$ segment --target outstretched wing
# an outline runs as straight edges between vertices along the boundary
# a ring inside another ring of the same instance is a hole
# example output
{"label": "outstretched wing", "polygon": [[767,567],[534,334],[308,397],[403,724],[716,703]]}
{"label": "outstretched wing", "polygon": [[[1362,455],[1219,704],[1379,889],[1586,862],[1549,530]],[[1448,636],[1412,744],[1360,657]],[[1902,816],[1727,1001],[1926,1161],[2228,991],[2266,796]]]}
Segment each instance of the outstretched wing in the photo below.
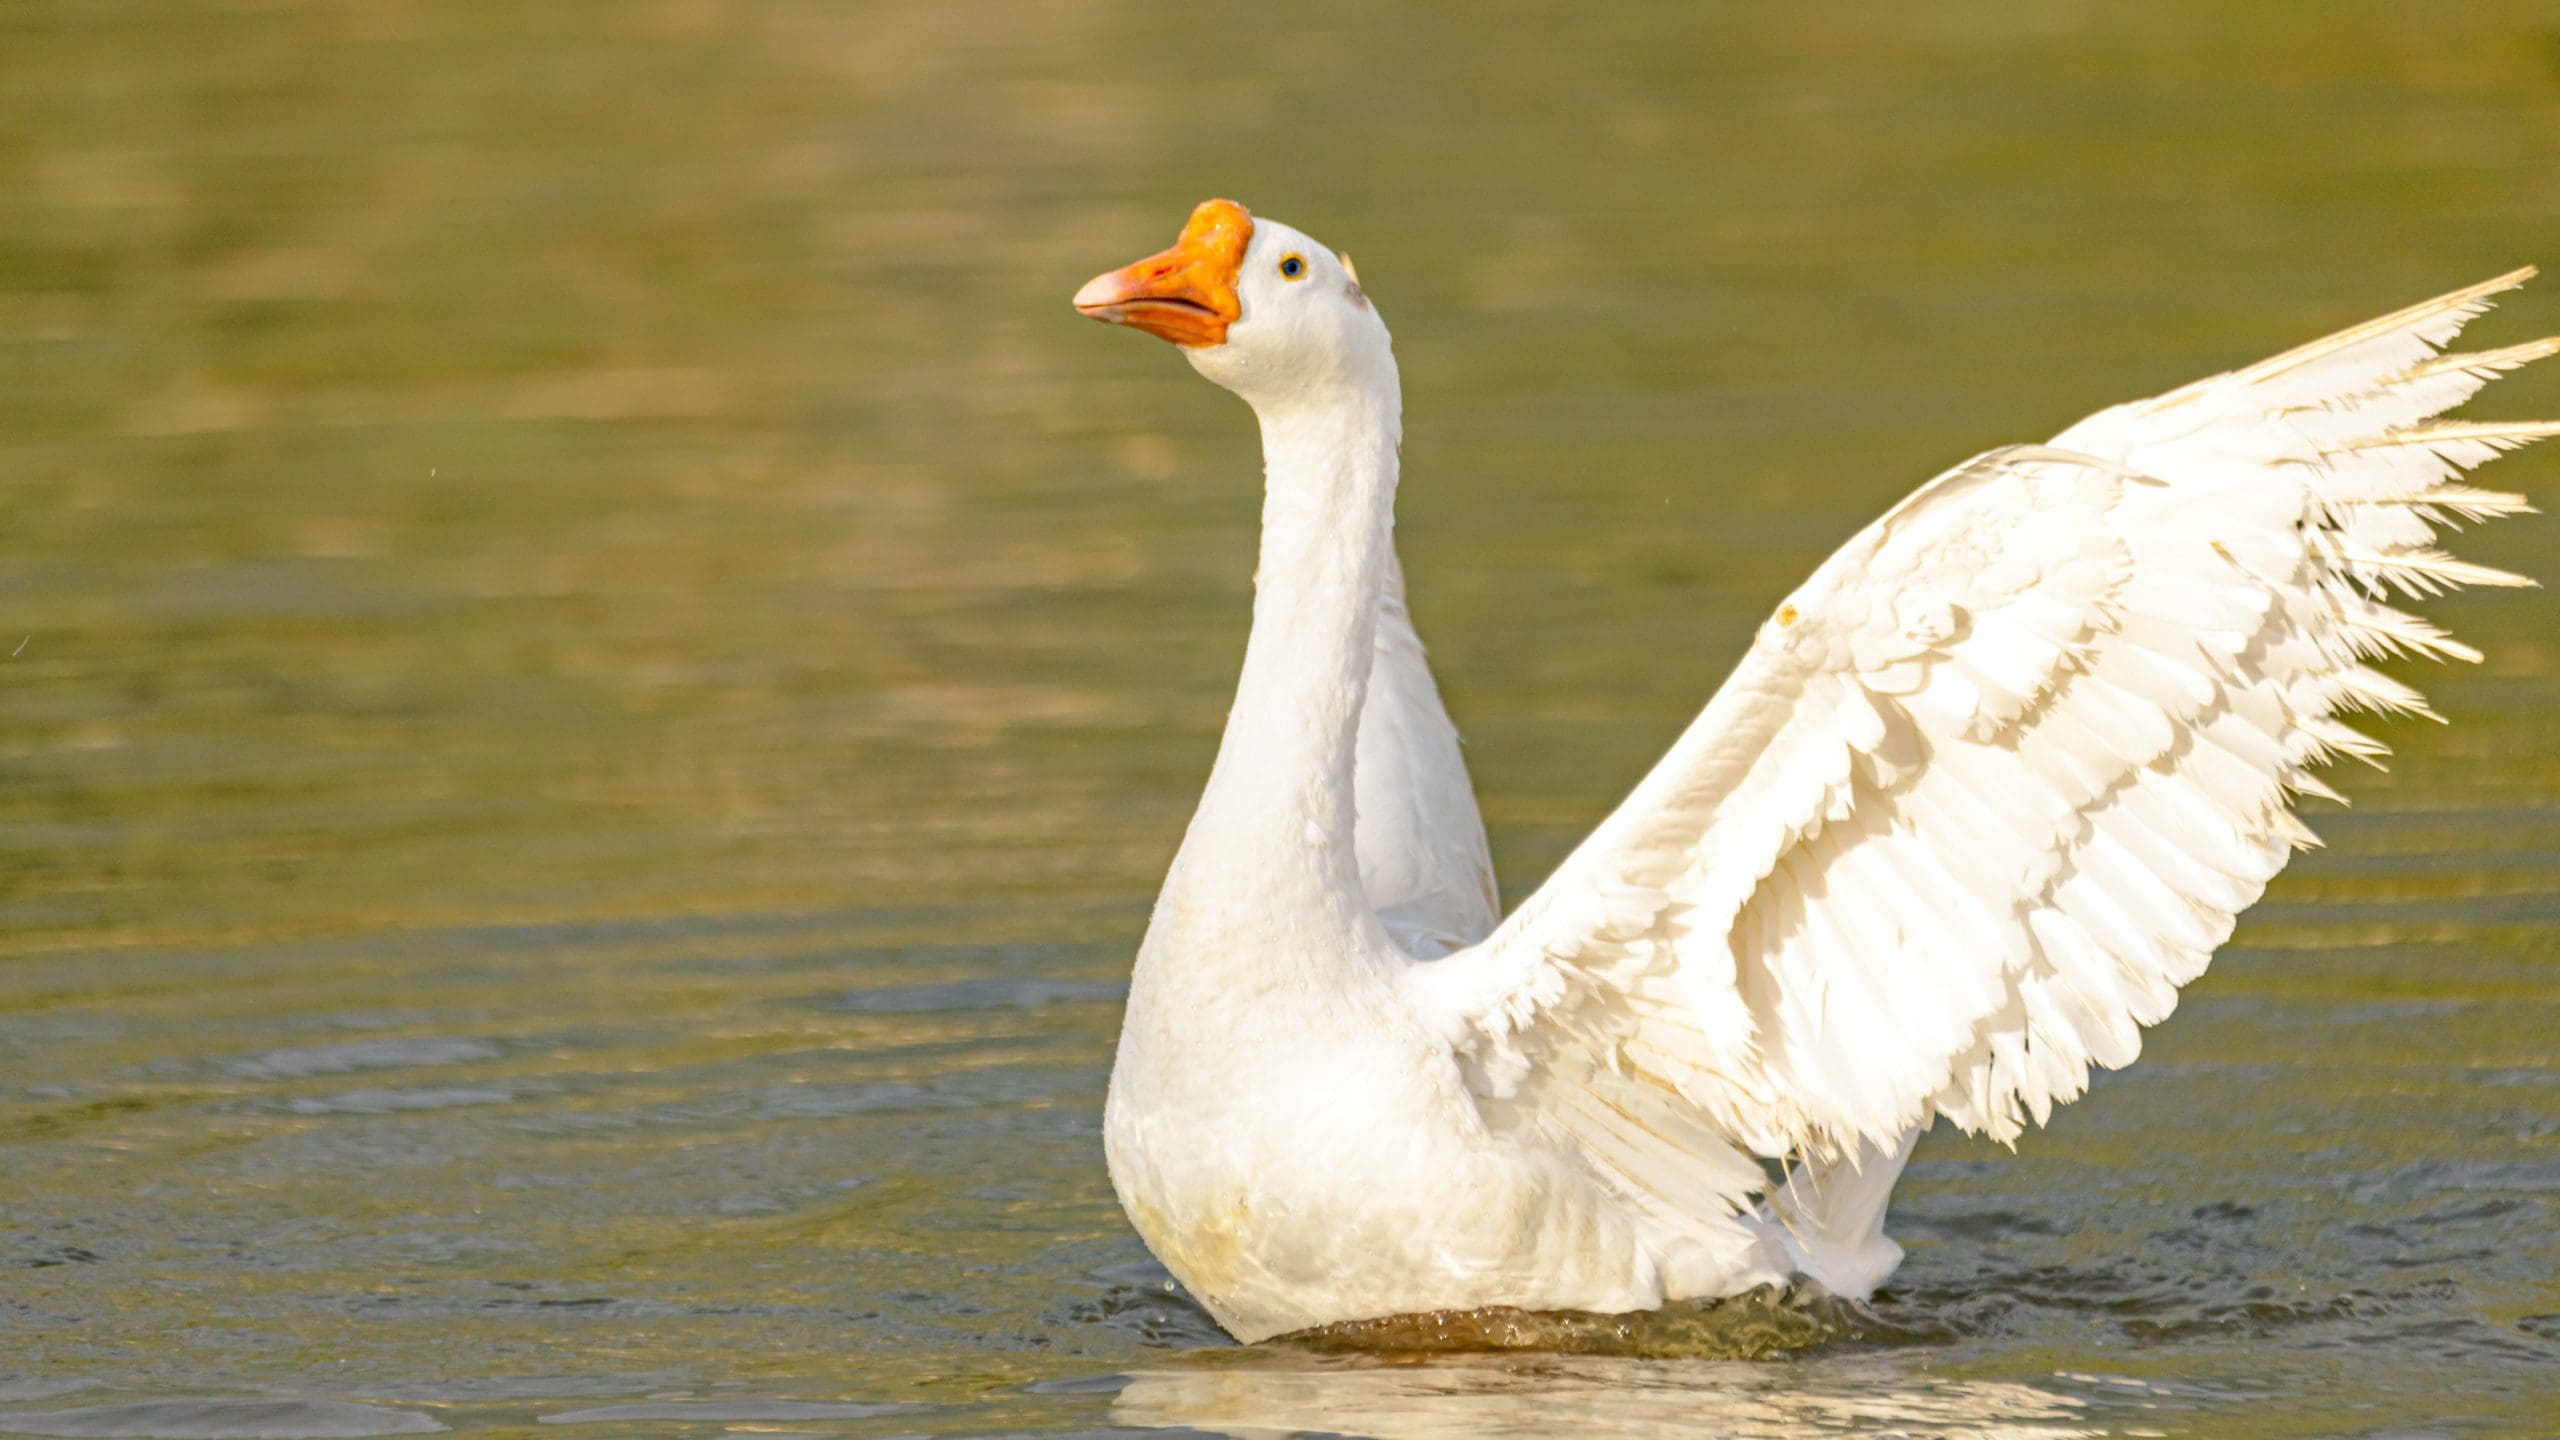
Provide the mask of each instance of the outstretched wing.
{"label": "outstretched wing", "polygon": [[2364,663],[2389,652],[2478,658],[2438,629],[2385,603],[2458,585],[2529,583],[2434,549],[2434,525],[2525,510],[2522,498],[2451,484],[2461,471],[2560,425],[2432,422],[2501,371],[2560,350],[2560,340],[2441,358],[2435,350],[2529,269],[2387,317],[2262,363],[2088,418],[2045,446],[1993,451],[1936,478],[1844,546],[1773,613],[1739,667],[1664,760],[1556,873],[1481,945],[1410,971],[1418,1008],[1446,1029],[1491,1120],[1562,1131],[1634,1193],[1680,1211],[1759,1188],[1759,1170],[1737,1154],[1841,1156],[1893,1144],[1936,1113],[2006,1141],[2084,1089],[2091,1065],[2123,1066],[2308,831],[2289,811],[2292,795],[2328,792],[2310,767],[2333,755],[2377,756],[2384,747],[2334,718],[2353,709],[2426,713],[2419,695]]}

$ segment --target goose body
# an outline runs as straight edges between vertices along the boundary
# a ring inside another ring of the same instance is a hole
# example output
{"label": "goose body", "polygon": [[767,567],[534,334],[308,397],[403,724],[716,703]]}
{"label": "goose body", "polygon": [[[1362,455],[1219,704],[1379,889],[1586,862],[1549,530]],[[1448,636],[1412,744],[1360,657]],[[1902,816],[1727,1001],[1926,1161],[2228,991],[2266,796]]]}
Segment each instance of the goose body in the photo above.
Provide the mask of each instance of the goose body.
{"label": "goose body", "polygon": [[2478,657],[2388,600],[2519,579],[2437,551],[2433,524],[2522,510],[2521,498],[2454,484],[2462,470],[2560,425],[2437,421],[2498,373],[2560,349],[2556,340],[2461,356],[2437,350],[2521,271],[1955,467],[1862,531],[1773,609],[1750,651],[1674,748],[1535,894],[1502,918],[1464,761],[1408,616],[1391,536],[1401,398],[1388,332],[1346,261],[1293,228],[1207,201],[1173,248],[1088,283],[1079,310],[1161,336],[1255,409],[1265,448],[1265,499],[1253,621],[1229,726],[1137,958],[1105,1115],[1114,1188],[1150,1249],[1229,1330],[1247,1340],[1343,1320],[1490,1306],[1619,1312],[1801,1279],[1863,1298],[1900,1260],[1882,1218],[1910,1144],[1937,1117],[2008,1142],[2084,1089],[2091,1066],[2123,1066],[2308,831],[2288,808],[2327,757],[2382,749],[2334,717],[2347,710],[2424,711],[2417,693],[2365,665],[2386,652]]}

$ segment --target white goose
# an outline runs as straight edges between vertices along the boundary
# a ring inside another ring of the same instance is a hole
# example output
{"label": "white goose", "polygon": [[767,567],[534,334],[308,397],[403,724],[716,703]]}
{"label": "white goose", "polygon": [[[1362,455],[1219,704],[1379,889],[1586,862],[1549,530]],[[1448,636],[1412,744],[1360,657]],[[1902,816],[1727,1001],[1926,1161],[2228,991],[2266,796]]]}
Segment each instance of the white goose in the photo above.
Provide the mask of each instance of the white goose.
{"label": "white goose", "polygon": [[2523,511],[2522,498],[2449,483],[2459,472],[2560,425],[2432,421],[2502,371],[2560,350],[2560,339],[2444,357],[2436,350],[2527,269],[2373,321],[2253,366],[2093,415],[2044,445],[1990,451],[1929,482],[1847,543],[1775,609],[1733,674],[1667,756],[1529,900],[1501,919],[1469,778],[1405,608],[1392,535],[1401,403],[1388,332],[1347,262],[1300,232],[1216,199],[1198,206],[1175,247],[1086,284],[1078,310],[1166,338],[1260,418],[1267,480],[1253,621],[1235,701],[1212,772],[1138,954],[1105,1117],[1110,1176],[1139,1233],[1173,1274],[1242,1340],[1358,1318],[1498,1307],[1618,1312],[1804,1278],[1850,1298],[1870,1294],[1901,1258],[1881,1229],[1888,1194],[1916,1137],[1936,1116],[2007,1142],[2083,1091],[2092,1065],[2124,1066],[2295,847],[2313,842],[2287,800],[2326,789],[2308,766],[2384,747],[2334,718],[2347,709],[2427,713],[2417,693],[2362,663],[2387,652],[2478,658],[2439,629],[2382,603],[2455,585],[2530,583],[2433,549],[2433,524]]}

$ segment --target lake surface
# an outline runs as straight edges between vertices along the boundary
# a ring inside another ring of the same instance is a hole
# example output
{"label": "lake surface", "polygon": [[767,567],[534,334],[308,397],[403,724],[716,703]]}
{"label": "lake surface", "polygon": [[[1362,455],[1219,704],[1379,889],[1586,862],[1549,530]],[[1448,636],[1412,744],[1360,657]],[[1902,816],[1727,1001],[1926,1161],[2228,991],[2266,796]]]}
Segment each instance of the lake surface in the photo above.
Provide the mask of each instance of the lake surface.
{"label": "lake surface", "polygon": [[[0,1433],[98,1435],[564,1434],[1620,1436],[2551,1436],[2560,1413],[2560,605],[2542,592],[2463,596],[2435,607],[2489,662],[2418,676],[2454,724],[2392,726],[2393,770],[2365,774],[2143,1058],[2010,1153],[1936,1133],[1896,1197],[1907,1267],[1864,1309],[1761,1303],[1553,1329],[1537,1352],[1380,1360],[1315,1343],[1231,1347],[1145,1256],[1104,1178],[1097,1118],[1129,957],[1216,740],[1245,627],[1258,467],[1249,415],[1156,344],[1077,320],[1065,298],[1088,275],[1167,243],[1194,200],[1225,193],[1350,249],[1398,337],[1409,393],[1402,536],[1417,609],[1481,785],[1507,895],[1531,888],[1702,704],[1772,602],[1863,521],[1945,464],[2524,262],[2560,263],[2560,14],[2546,4],[1487,7],[1456,14],[1133,4],[20,0],[0,23]],[[2528,519],[2477,535],[2468,556],[2553,577],[2551,529]],[[2477,323],[2484,344],[2560,332],[2560,284]],[[2482,413],[2560,415],[2560,376],[2506,381]],[[2552,497],[2558,456],[2528,452],[2487,479]]]}

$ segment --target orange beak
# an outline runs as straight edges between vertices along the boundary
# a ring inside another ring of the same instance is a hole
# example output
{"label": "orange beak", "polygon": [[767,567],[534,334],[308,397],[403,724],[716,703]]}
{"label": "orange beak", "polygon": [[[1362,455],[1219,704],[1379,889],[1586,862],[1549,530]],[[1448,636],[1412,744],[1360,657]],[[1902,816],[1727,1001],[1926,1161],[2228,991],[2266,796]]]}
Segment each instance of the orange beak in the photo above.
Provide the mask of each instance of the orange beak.
{"label": "orange beak", "polygon": [[1132,327],[1187,348],[1223,344],[1228,326],[1240,316],[1237,277],[1254,226],[1249,212],[1232,201],[1212,199],[1197,205],[1176,244],[1163,252],[1093,278],[1072,299],[1077,311],[1091,318]]}

